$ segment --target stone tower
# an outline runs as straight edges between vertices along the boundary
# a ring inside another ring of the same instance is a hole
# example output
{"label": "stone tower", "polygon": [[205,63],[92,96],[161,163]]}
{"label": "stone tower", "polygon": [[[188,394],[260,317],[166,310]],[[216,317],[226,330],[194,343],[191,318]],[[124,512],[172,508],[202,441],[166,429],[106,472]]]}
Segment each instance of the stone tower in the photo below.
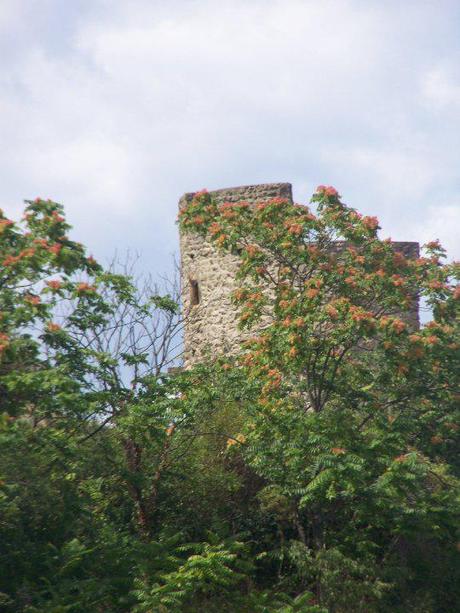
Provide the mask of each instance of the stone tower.
{"label": "stone tower", "polygon": [[[238,256],[220,252],[206,239],[198,235],[181,232],[180,239],[182,306],[185,318],[184,339],[184,367],[192,365],[207,355],[214,355],[233,351],[245,336],[238,328],[238,314],[231,300],[232,291],[237,287],[235,279],[238,263]],[[218,203],[244,201],[250,203],[262,202],[278,197],[286,198],[292,202],[292,188],[290,183],[277,183],[246,186],[218,190],[211,192]],[[195,193],[187,193],[179,200],[179,208],[184,206],[193,199]]]}
{"label": "stone tower", "polygon": [[[185,318],[184,337],[184,364],[186,368],[198,362],[207,356],[213,356],[226,353],[233,353],[243,340],[253,334],[238,329],[238,313],[231,299],[232,293],[237,287],[235,277],[239,261],[237,256],[217,250],[210,241],[196,234],[180,232],[182,310]],[[210,192],[218,203],[244,201],[250,203],[262,202],[278,197],[292,201],[292,186],[288,183],[275,183],[228,188]],[[417,242],[395,242],[392,247],[409,258],[418,258],[419,246]],[[403,316],[413,328],[418,326],[418,302],[414,299],[414,306],[410,313]],[[179,200],[179,208],[186,206],[193,198],[196,193],[187,193]]]}

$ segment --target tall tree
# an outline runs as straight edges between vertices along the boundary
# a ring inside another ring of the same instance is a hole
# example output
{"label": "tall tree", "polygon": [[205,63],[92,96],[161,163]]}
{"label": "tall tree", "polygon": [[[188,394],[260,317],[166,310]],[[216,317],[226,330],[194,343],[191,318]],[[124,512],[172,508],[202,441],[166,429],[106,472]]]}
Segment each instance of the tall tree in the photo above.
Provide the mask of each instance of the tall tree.
{"label": "tall tree", "polygon": [[[457,469],[452,463],[458,446],[459,332],[459,266],[442,262],[445,253],[437,241],[425,245],[426,256],[411,260],[394,250],[390,240],[379,240],[377,218],[364,216],[344,204],[333,187],[320,186],[312,199],[317,211],[279,199],[253,206],[243,202],[218,204],[204,191],[180,214],[183,230],[203,234],[219,248],[241,254],[240,285],[234,296],[243,327],[255,330],[235,364],[256,391],[249,404],[250,417],[240,437],[246,461],[267,484],[259,496],[266,511],[271,512],[281,529],[280,553],[291,568],[285,575],[293,577],[292,564],[306,587],[313,587],[319,601],[331,611],[370,611],[382,600],[395,610],[395,595],[410,589],[417,605],[434,598],[434,610],[448,610],[456,600],[451,588],[455,582]],[[417,299],[425,300],[434,318],[419,329],[411,314]],[[430,588],[421,586],[430,571],[437,579]],[[450,582],[450,603],[441,605],[445,586]]]}

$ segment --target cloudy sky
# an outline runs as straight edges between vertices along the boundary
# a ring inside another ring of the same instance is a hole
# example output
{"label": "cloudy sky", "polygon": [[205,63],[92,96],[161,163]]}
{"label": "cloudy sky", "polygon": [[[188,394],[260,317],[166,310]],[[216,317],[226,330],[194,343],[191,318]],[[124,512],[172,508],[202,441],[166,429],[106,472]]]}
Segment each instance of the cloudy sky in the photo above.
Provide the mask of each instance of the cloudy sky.
{"label": "cloudy sky", "polygon": [[454,0],[0,0],[0,206],[11,216],[19,215],[23,198],[48,197],[63,203],[74,229],[72,236],[103,261],[116,250],[140,250],[144,268],[154,272],[168,269],[171,255],[177,248],[175,219],[178,198],[186,191],[274,181],[291,181],[297,202],[307,202],[317,184],[332,184],[340,190],[345,201],[367,214],[377,214],[383,227],[382,235],[399,240],[441,239],[451,257],[460,258],[460,1]]}

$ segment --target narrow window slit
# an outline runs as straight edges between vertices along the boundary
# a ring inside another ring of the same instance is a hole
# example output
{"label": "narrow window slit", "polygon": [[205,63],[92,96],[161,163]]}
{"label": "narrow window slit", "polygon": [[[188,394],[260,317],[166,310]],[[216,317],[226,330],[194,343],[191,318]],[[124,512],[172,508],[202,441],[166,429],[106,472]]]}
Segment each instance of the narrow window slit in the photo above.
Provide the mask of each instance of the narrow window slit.
{"label": "narrow window slit", "polygon": [[198,281],[194,280],[190,280],[190,301],[192,306],[198,305],[200,301],[200,293]]}

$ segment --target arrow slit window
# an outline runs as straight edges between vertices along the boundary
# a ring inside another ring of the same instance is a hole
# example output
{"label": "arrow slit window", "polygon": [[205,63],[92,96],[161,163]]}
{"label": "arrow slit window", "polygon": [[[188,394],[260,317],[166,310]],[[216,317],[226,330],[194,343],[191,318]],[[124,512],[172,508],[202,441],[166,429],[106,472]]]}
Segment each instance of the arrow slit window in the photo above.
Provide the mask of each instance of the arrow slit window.
{"label": "arrow slit window", "polygon": [[200,302],[200,291],[198,281],[190,279],[190,300],[191,306],[195,306],[199,304]]}

